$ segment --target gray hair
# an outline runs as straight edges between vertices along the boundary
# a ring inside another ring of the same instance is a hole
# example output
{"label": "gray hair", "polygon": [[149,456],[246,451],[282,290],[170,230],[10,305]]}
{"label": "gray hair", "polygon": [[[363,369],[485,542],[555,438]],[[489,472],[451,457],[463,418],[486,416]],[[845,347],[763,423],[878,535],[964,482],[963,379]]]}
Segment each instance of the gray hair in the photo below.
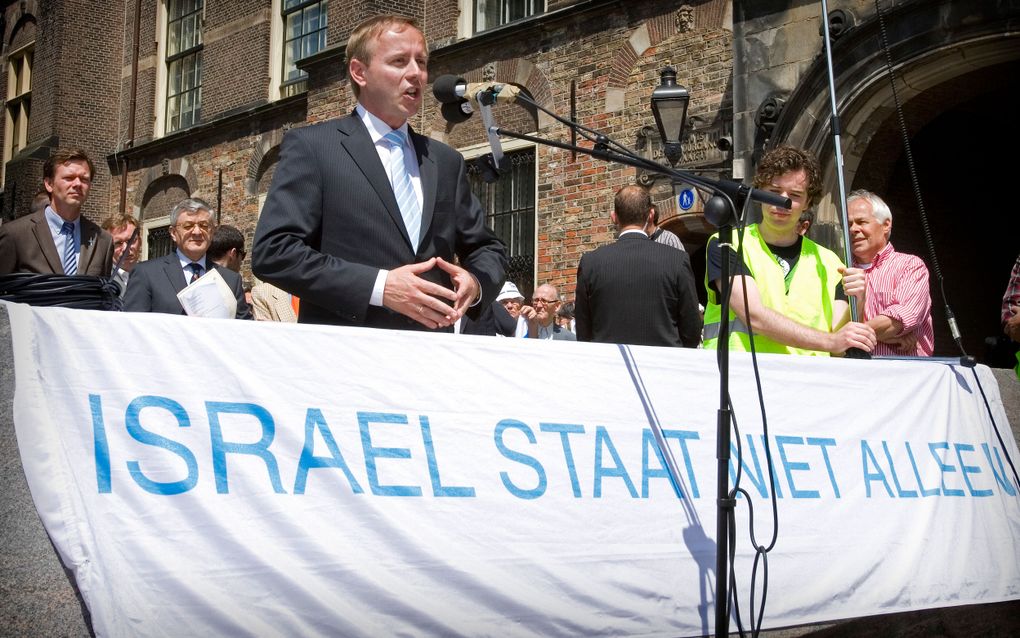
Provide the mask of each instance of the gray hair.
{"label": "gray hair", "polygon": [[873,216],[879,223],[883,223],[888,220],[892,219],[891,209],[879,196],[870,191],[863,189],[858,189],[853,191],[848,195],[847,202],[847,207],[849,208],[850,203],[858,199],[862,199],[868,202],[871,206]]}
{"label": "gray hair", "polygon": [[215,217],[210,205],[202,199],[196,198],[186,198],[174,206],[170,214],[170,226],[176,225],[179,215],[183,212],[187,212],[192,213],[204,210],[210,214],[210,218]]}

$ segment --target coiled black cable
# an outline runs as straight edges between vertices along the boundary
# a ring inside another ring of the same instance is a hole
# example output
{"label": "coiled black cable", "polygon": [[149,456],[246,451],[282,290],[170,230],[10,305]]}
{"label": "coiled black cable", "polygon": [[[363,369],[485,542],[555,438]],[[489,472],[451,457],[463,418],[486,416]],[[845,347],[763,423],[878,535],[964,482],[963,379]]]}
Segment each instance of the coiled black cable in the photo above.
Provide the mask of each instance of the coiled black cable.
{"label": "coiled black cable", "polygon": [[119,283],[107,277],[80,275],[71,276],[50,274],[20,273],[0,275],[0,300],[39,306],[52,306],[85,309],[118,311],[122,309],[121,289]]}

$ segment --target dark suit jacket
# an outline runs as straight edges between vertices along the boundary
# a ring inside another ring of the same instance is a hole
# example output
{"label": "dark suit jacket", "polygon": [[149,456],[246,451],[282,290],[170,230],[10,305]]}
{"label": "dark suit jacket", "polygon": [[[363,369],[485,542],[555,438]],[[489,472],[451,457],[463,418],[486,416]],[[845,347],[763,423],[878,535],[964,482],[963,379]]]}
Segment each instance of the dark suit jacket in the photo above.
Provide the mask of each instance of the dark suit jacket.
{"label": "dark suit jacket", "polygon": [[[25,272],[43,274],[64,274],[62,259],[58,253],[43,211],[0,224],[0,274]],[[112,268],[113,258],[113,237],[85,217],[81,217],[81,250],[77,274],[96,276],[109,276]]]}
{"label": "dark suit jacket", "polygon": [[697,347],[703,323],[700,317],[693,273],[687,253],[653,241],[642,235],[628,233],[615,242],[583,255],[578,266],[575,306],[576,332],[580,341],[645,345]]}
{"label": "dark suit jacket", "polygon": [[[438,256],[451,262],[458,257],[461,266],[478,278],[483,298],[473,309],[474,317],[494,300],[505,278],[506,259],[503,244],[485,227],[485,217],[476,198],[471,193],[462,156],[452,148],[427,137],[411,133],[420,170],[423,195],[420,241],[417,251],[413,250],[391,187],[369,133],[358,117],[351,116],[289,131],[283,141],[280,159],[255,233],[252,255],[252,271],[259,277],[301,298],[299,322],[409,329],[425,329],[408,318],[369,303],[378,269],[392,269]],[[422,277],[452,288],[448,275],[437,267]]]}
{"label": "dark suit jacket", "polygon": [[481,312],[477,319],[464,317],[461,328],[461,334],[469,334],[491,336],[501,335],[505,337],[514,337],[518,321],[499,303],[494,301],[485,309]]}
{"label": "dark suit jacket", "polygon": [[[176,251],[162,257],[138,263],[131,273],[124,299],[123,311],[142,312],[157,312],[173,314],[186,314],[176,295],[187,286],[187,280]],[[219,273],[234,293],[237,301],[236,319],[252,319],[250,309],[245,301],[242,281],[240,275],[229,269],[213,264],[207,259],[207,265],[212,265]]]}

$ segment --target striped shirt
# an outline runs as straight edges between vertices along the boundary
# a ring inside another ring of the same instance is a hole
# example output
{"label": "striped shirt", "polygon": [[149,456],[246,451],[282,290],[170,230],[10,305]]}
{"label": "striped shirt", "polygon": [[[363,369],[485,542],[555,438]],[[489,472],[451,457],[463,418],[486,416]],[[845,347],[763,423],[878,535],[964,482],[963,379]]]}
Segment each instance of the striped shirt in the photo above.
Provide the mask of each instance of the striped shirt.
{"label": "striped shirt", "polygon": [[[934,336],[932,320],[928,270],[923,261],[915,256],[896,252],[890,242],[865,269],[867,280],[865,306],[862,313],[862,322],[881,314],[900,321],[904,327],[898,336],[914,332],[917,340],[915,356],[932,356],[934,348]],[[905,354],[892,347],[880,342],[872,352],[873,355],[900,355]],[[855,263],[855,267],[865,267]]]}
{"label": "striped shirt", "polygon": [[1013,267],[1008,285],[1002,301],[1001,320],[1004,329],[1007,322],[1013,314],[1012,310],[1012,306],[1020,306],[1020,257],[1018,257],[1016,262]]}

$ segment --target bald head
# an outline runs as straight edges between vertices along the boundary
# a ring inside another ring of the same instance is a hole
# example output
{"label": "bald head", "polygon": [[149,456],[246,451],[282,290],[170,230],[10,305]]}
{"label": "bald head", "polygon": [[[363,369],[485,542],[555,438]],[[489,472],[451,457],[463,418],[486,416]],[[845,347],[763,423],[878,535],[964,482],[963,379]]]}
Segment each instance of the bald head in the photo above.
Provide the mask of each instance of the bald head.
{"label": "bald head", "polygon": [[637,185],[630,185],[622,188],[617,193],[614,200],[614,206],[615,222],[619,229],[632,226],[642,227],[648,222],[649,216],[653,211],[653,207],[650,195],[647,189]]}

